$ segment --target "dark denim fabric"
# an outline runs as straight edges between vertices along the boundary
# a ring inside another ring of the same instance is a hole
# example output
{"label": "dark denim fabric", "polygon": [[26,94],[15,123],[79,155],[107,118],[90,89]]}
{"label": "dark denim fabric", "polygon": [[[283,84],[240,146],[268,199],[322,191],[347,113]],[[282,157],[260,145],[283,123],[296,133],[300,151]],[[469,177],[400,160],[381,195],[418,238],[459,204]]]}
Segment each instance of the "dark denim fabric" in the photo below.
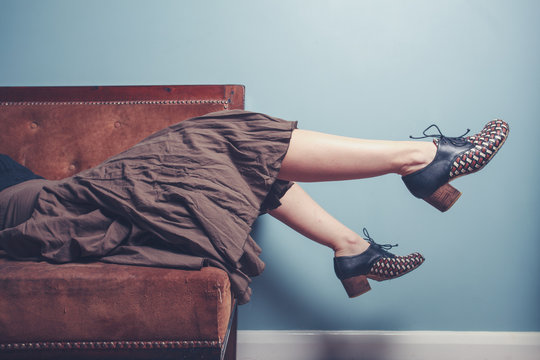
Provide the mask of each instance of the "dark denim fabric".
{"label": "dark denim fabric", "polygon": [[43,179],[42,177],[35,174],[29,169],[18,163],[8,156],[0,153],[0,192],[6,188],[28,180],[37,179]]}

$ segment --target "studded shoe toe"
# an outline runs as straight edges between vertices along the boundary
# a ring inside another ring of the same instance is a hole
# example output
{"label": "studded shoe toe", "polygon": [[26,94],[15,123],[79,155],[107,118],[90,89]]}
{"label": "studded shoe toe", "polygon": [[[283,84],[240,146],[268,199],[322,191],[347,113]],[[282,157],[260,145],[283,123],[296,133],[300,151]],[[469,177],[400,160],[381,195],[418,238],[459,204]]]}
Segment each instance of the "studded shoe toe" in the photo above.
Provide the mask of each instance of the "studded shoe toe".
{"label": "studded shoe toe", "polygon": [[391,248],[397,246],[388,244],[382,245],[375,243],[368,233],[366,229],[364,229],[365,238],[370,244],[367,250],[358,255],[334,257],[334,269],[337,276],[341,281],[349,297],[355,297],[368,292],[371,288],[369,284],[368,279],[379,281],[390,280],[404,275],[420,266],[424,261],[424,257],[418,253],[413,253],[406,256],[397,256],[387,251]]}
{"label": "studded shoe toe", "polygon": [[[466,133],[459,137],[445,137],[436,125],[432,125],[424,131],[424,136],[411,138],[418,139],[433,137],[437,150],[435,158],[429,165],[422,169],[401,178],[411,193],[418,198],[423,199],[440,211],[446,211],[457,201],[462,193],[447,183],[461,176],[471,174],[484,168],[503,145],[509,133],[509,125],[499,118],[486,124],[482,130],[476,135],[465,137]],[[440,134],[425,134],[432,127],[437,129]]]}

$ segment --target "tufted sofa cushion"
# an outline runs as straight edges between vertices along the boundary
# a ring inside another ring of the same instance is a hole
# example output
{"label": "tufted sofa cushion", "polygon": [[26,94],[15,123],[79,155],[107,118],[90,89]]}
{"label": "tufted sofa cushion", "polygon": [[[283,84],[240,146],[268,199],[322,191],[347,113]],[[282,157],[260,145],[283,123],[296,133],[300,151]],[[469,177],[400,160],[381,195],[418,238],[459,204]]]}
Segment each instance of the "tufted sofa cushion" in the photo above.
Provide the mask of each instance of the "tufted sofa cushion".
{"label": "tufted sofa cushion", "polygon": [[25,88],[0,88],[0,152],[8,155],[21,164],[47,179],[61,179],[75,174],[100,163],[106,159],[130,147],[151,134],[163,128],[188,118],[226,109],[243,108],[243,86],[182,86],[156,87],[142,87],[82,88],[87,89],[85,93],[79,88],[48,88],[29,89]]}

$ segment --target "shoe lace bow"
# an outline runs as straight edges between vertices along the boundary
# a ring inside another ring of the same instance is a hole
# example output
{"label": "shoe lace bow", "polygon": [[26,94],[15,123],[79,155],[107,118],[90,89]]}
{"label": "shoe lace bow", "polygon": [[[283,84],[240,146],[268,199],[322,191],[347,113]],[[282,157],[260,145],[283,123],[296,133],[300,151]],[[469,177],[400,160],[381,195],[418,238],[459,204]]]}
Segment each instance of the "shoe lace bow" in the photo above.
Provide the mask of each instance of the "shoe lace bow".
{"label": "shoe lace bow", "polygon": [[[446,139],[455,146],[459,146],[464,144],[468,141],[464,138],[470,131],[470,129],[466,129],[468,130],[463,134],[457,137],[448,137],[443,134],[440,129],[436,124],[433,124],[429,126],[423,131],[423,136],[417,137],[412,136],[408,136],[412,139],[422,139],[431,137],[432,138],[436,139],[437,141],[441,141],[442,139]],[[438,134],[427,134],[428,131],[433,128],[435,128],[438,132]]]}
{"label": "shoe lace bow", "polygon": [[386,251],[398,246],[398,244],[393,244],[395,245],[389,244],[379,244],[374,241],[370,236],[367,229],[365,228],[363,228],[364,239],[370,243],[372,247]]}

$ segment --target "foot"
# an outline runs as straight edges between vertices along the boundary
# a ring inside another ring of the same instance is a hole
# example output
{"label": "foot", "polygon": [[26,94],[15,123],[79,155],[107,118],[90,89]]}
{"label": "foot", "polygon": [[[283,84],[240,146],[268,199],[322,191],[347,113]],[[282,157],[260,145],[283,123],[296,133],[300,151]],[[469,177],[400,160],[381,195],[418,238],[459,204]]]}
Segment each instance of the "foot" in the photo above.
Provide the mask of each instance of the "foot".
{"label": "foot", "polygon": [[397,245],[380,245],[374,242],[369,236],[366,229],[363,230],[369,244],[368,249],[361,253],[350,256],[340,256],[334,258],[334,267],[336,275],[341,280],[350,298],[358,296],[370,290],[367,278],[378,281],[388,280],[399,277],[415,269],[423,263],[424,258],[420,253],[415,253],[405,256],[397,256],[386,251]]}
{"label": "foot", "polygon": [[[471,174],[484,168],[502,146],[507,138],[509,131],[508,123],[498,119],[490,122],[477,134],[469,137],[445,137],[435,124],[424,130],[424,136],[419,138],[433,137],[438,150],[433,161],[428,165],[414,172],[404,175],[402,179],[409,190],[414,196],[424,199],[445,212],[455,201],[460,193],[456,191],[455,195],[449,196],[450,192],[447,183],[460,176]],[[432,126],[439,130],[439,134],[425,134]],[[441,190],[445,185],[447,192]],[[437,199],[430,199],[435,194]]]}

